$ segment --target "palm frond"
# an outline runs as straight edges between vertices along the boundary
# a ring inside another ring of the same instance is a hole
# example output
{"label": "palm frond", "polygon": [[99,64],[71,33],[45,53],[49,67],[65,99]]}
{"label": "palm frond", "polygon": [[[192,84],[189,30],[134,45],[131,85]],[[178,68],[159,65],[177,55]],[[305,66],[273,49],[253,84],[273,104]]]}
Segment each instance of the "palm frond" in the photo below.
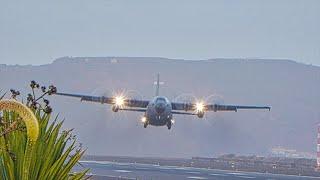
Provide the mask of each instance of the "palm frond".
{"label": "palm frond", "polygon": [[[58,116],[55,117],[51,123],[49,114],[42,113],[38,110],[34,112],[39,122],[39,137],[30,152],[31,160],[29,166],[24,165],[24,160],[26,151],[27,135],[25,125],[20,119],[20,117],[14,112],[3,111],[0,126],[0,134],[1,134],[14,123],[17,123],[16,128],[0,137],[0,179],[22,179],[24,171],[28,170],[28,177],[24,179],[86,179],[85,175],[88,171],[88,169],[75,173],[71,173],[73,168],[84,154],[84,150],[79,149],[75,139],[72,139],[71,131],[62,131],[63,121],[58,122]],[[3,96],[1,96],[0,101]]]}
{"label": "palm frond", "polygon": [[[4,98],[6,94],[5,92],[0,98],[0,100]],[[0,91],[0,95],[2,93],[1,89]]]}

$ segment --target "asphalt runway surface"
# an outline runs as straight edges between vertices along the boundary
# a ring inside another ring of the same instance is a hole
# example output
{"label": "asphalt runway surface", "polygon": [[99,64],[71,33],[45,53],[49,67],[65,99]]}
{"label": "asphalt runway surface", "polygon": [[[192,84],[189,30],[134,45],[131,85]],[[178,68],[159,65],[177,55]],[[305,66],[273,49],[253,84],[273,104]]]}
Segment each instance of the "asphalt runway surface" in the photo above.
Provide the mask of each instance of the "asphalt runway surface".
{"label": "asphalt runway surface", "polygon": [[[315,177],[297,176],[284,175],[280,175],[265,173],[242,172],[236,171],[230,171],[210,169],[196,168],[185,167],[167,166],[151,165],[147,164],[127,163],[119,163],[103,161],[82,161],[81,164],[84,168],[90,168],[90,174],[94,180],[107,179],[128,179],[151,180],[166,180],[164,179],[173,180],[227,180],[245,179],[270,180],[285,180],[316,179],[320,179]],[[75,168],[75,172],[78,170],[79,166]]]}

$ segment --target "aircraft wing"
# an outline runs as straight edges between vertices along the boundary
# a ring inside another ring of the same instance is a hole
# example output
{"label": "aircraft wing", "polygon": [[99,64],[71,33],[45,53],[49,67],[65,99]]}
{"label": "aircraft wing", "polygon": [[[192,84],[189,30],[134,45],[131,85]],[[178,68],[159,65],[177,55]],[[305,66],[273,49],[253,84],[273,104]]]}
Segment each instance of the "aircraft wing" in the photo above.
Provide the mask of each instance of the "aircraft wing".
{"label": "aircraft wing", "polygon": [[248,106],[230,105],[212,104],[193,103],[172,103],[172,108],[173,110],[182,111],[215,111],[213,112],[222,111],[232,111],[236,112],[241,109],[266,109],[270,111],[271,109],[271,107],[267,106]]}
{"label": "aircraft wing", "polygon": [[238,110],[245,109],[249,109],[247,110],[254,109],[266,109],[270,111],[271,109],[271,107],[267,106],[247,106],[231,105],[226,105],[215,104],[211,105],[207,105],[205,106],[205,110],[210,111],[233,111],[237,112]]}
{"label": "aircraft wing", "polygon": [[[120,110],[129,110],[125,108],[127,107],[138,108],[146,108],[149,103],[149,101],[144,100],[128,99],[124,97],[112,97],[98,96],[84,95],[78,94],[60,93],[57,92],[56,95],[67,96],[71,97],[80,98],[81,101],[86,101],[99,103],[104,104],[117,105],[121,106]],[[137,111],[141,111],[141,109],[137,109]],[[132,109],[130,110],[134,110],[136,109]]]}

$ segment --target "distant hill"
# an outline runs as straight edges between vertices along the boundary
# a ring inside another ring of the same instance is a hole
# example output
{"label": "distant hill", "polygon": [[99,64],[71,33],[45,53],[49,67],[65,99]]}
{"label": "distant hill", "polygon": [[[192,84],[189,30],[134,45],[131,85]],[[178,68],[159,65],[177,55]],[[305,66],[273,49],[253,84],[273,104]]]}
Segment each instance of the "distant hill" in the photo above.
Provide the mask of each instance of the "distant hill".
{"label": "distant hill", "polygon": [[[160,94],[165,95],[172,99],[182,94],[192,94],[197,97],[207,97],[215,93],[211,101],[223,102],[229,104],[272,105],[272,111],[240,111],[236,113],[207,113],[205,119],[185,116],[175,116],[176,123],[170,132],[164,127],[157,128],[153,127],[143,128],[139,120],[142,114],[129,112],[116,114],[111,112],[111,106],[81,102],[77,99],[62,97],[50,97],[56,113],[62,118],[66,118],[65,123],[66,128],[75,128],[77,136],[87,149],[88,154],[103,155],[190,157],[195,156],[213,156],[227,153],[254,154],[267,154],[272,147],[279,146],[301,151],[316,152],[316,138],[317,124],[320,120],[320,67],[302,64],[289,60],[249,59],[215,59],[194,61],[147,57],[64,57],[56,60],[51,64],[36,66],[14,66],[0,65],[0,89],[8,90],[12,88],[18,89],[24,92],[28,91],[28,82],[33,79],[41,83],[48,84],[52,83],[58,87],[58,91],[102,95],[110,95],[112,91],[122,89],[130,90],[135,97],[151,98],[155,93],[153,83],[157,72],[161,73],[161,80],[166,83],[161,86]],[[177,99],[185,99],[181,97]]]}

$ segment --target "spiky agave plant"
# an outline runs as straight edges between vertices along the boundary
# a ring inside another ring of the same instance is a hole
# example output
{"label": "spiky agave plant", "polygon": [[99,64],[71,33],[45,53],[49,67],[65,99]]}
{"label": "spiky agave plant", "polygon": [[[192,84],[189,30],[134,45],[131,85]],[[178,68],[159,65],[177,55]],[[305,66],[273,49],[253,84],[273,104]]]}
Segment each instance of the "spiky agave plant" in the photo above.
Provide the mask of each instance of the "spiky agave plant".
{"label": "spiky agave plant", "polygon": [[[42,87],[43,95],[35,99],[34,89],[40,87],[33,80],[31,84],[33,95],[28,95],[27,106],[15,100],[16,96],[21,94],[17,91],[12,90],[12,100],[5,100],[0,97],[0,111],[3,111],[0,115],[0,179],[42,179],[85,179],[85,175],[88,170],[84,170],[76,173],[71,173],[72,169],[78,162],[84,153],[81,147],[77,145],[75,137],[71,134],[71,130],[65,131],[61,131],[63,121],[58,122],[57,117],[51,122],[50,120],[52,108],[48,106],[49,101],[42,98],[47,94],[53,94],[56,90],[54,86],[50,86],[49,91]],[[42,106],[37,100],[44,99],[45,106]]]}

